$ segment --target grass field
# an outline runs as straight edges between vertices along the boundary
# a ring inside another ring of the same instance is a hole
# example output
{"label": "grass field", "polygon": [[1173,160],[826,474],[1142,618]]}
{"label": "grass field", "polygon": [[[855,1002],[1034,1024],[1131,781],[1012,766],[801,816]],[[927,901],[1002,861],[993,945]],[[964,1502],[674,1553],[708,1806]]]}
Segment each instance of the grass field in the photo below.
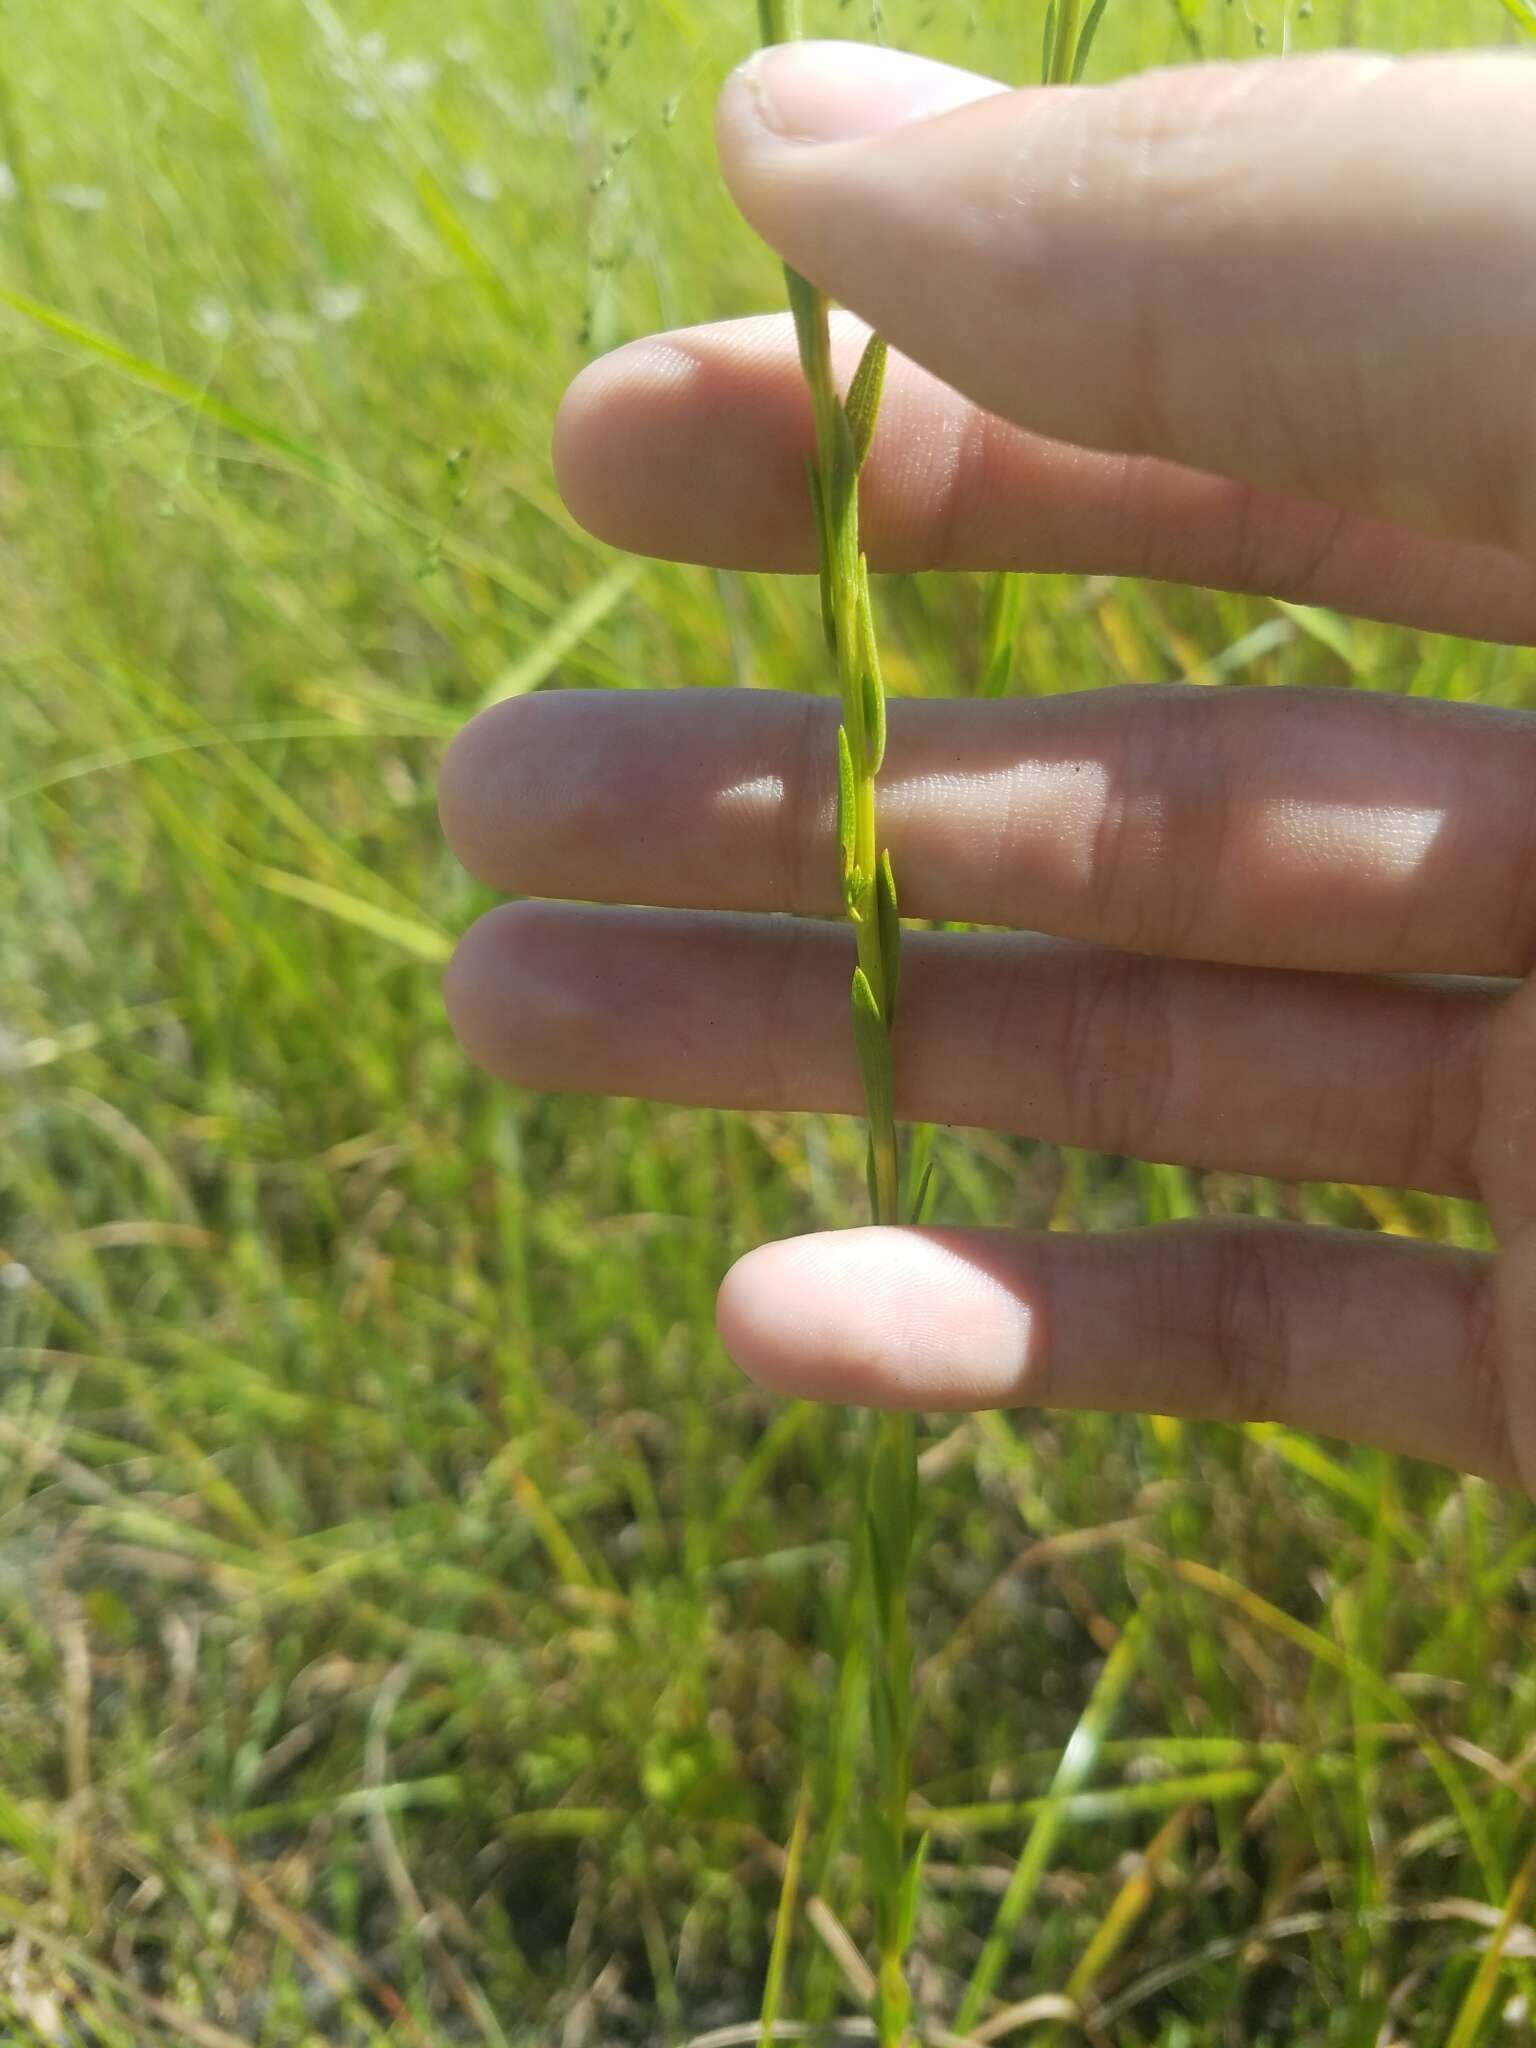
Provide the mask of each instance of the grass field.
{"label": "grass field", "polygon": [[[778,304],[780,281],[715,187],[707,128],[715,84],[751,40],[751,0],[9,0],[0,15],[0,550],[0,895],[0,2039],[30,2043],[673,2043],[756,2016],[788,1838],[804,1785],[813,1819],[785,2013],[854,2016],[867,1918],[849,1842],[826,1829],[854,1423],[744,1385],[713,1338],[712,1292],[730,1257],[761,1237],[858,1214],[863,1151],[854,1125],[508,1094],[470,1071],[444,1028],[438,974],[456,933],[487,903],[440,847],[432,786],[444,742],[489,697],[571,684],[820,688],[819,630],[805,585],[624,562],[573,531],[552,491],[546,435],[562,385],[588,355],[648,327]],[[999,2040],[1175,2045],[1536,2040],[1536,1947],[1521,1900],[1536,1832],[1536,1519],[1495,1489],[1285,1433],[1051,1415],[950,1421],[928,1432],[915,1618],[923,1694],[915,1780],[936,1844],[913,1970],[921,2011],[943,2024],[1021,1856],[1026,1873]],[[1036,691],[1190,675],[1219,688],[1288,681],[1536,703],[1528,657],[1166,587],[1048,577],[1026,594],[1019,685]],[[939,1217],[1090,1228],[1199,1212],[1281,1213],[1475,1244],[1474,1210],[1358,1188],[1281,1186],[941,1133]],[[1112,0],[1093,73],[1255,47],[1493,41],[1514,32],[1496,0]],[[889,680],[898,693],[970,688],[981,625],[979,585],[908,577],[881,588]],[[886,35],[1015,78],[1038,69],[1039,0],[884,0]],[[859,0],[821,16],[864,34]]]}

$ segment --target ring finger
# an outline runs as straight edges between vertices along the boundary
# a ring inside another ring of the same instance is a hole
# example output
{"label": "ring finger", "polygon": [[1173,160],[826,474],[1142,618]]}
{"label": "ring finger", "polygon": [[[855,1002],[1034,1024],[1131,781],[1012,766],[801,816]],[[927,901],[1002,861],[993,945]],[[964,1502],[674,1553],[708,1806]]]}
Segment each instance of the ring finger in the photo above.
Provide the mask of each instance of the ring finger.
{"label": "ring finger", "polygon": [[[1469,1195],[1487,1031],[1501,998],[1486,987],[1240,968],[1156,958],[1037,937],[911,933],[905,945],[897,1045],[897,1109],[901,1117],[1005,1129],[1103,1152],[1297,1179],[1325,1179]],[[468,933],[449,971],[447,997],[454,1028],[473,1057],[502,1078],[538,1089],[613,1093],[724,1107],[856,1112],[862,1096],[845,1013],[852,941],[843,927],[804,920],[527,903],[494,910]]]}

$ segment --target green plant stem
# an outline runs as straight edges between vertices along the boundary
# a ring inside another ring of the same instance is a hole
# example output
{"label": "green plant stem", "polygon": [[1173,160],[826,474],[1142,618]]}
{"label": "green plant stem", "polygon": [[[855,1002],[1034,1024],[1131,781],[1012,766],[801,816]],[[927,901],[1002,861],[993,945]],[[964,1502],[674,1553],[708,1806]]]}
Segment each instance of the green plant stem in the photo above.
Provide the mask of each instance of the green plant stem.
{"label": "green plant stem", "polygon": [[1105,1664],[1090,1699],[1064,1753],[1049,1792],[1034,1821],[954,2021],[955,2032],[965,2035],[981,2017],[986,2003],[1010,1957],[1017,1929],[1033,1900],[1059,1831],[1066,1803],[1086,1779],[1145,1650],[1154,1609],[1148,1606],[1135,1613]]}
{"label": "green plant stem", "polygon": [[[879,843],[875,784],[884,756],[886,715],[866,560],[860,548],[858,478],[874,432],[885,366],[884,344],[873,336],[844,398],[833,383],[828,299],[807,280],[786,267],[786,284],[813,412],[816,450],[810,481],[818,533],[823,627],[837,670],[840,697],[838,837],[843,897],[858,943],[852,997],[854,1034],[867,1105],[869,1198],[876,1224],[901,1223],[900,1160],[894,1117],[892,1043],[899,985],[900,922],[889,854]],[[878,1956],[875,2020],[881,2048],[901,2048],[911,2008],[903,1963],[913,1927],[926,1843],[905,1857],[913,1713],[908,1584],[917,1502],[916,1434],[912,1417],[888,1414],[874,1424],[862,1520],[863,1559],[852,1598],[866,1600],[869,1622],[869,1703],[877,1788],[866,1814],[865,1868],[873,1899]],[[1084,25],[1083,0],[1059,0],[1045,58],[1048,82],[1067,82],[1078,76],[1105,0],[1093,0]],[[799,0],[757,0],[763,43],[786,41],[799,32]],[[1003,595],[1002,611],[1016,632],[1016,610]],[[987,1959],[996,1969],[1001,1949]]]}
{"label": "green plant stem", "polygon": [[[901,1221],[900,1168],[893,1104],[891,1040],[898,992],[900,929],[890,856],[879,844],[875,785],[885,746],[885,709],[866,562],[859,546],[858,473],[873,434],[884,371],[885,346],[873,337],[844,400],[833,380],[827,298],[797,274],[786,269],[786,282],[814,416],[816,451],[810,482],[818,530],[823,626],[837,669],[842,716],[839,732],[839,852],[844,903],[856,932],[857,960],[852,993],[853,1026],[869,1116],[868,1179],[872,1218],[877,1224]],[[883,1416],[875,1423],[862,1514],[863,1559],[851,1598],[867,1605],[869,1628],[869,1705],[877,1785],[865,1819],[865,1868],[873,1898],[878,1953],[875,2017],[880,2048],[898,2048],[906,2039],[911,2000],[903,1968],[920,1884],[923,1847],[908,1860],[905,1850],[912,1716],[912,1673],[906,1598],[917,1485],[914,1423],[909,1416]],[[763,42],[783,41],[799,30],[794,0],[758,0]]]}
{"label": "green plant stem", "polygon": [[1073,75],[1079,40],[1081,17],[1081,0],[1058,0],[1054,34],[1046,82],[1052,84],[1069,82]]}
{"label": "green plant stem", "polygon": [[[860,452],[849,414],[833,385],[826,299],[792,273],[787,274],[816,425],[817,457],[813,492],[821,538],[824,625],[836,660],[843,717],[840,733],[840,845],[845,903],[855,927],[858,965],[854,979],[854,1025],[869,1119],[869,1191],[874,1222],[900,1221],[899,1160],[891,1086],[891,1037],[897,993],[899,933],[889,861],[878,841],[876,778],[884,746],[884,712],[865,564],[858,545],[857,471]],[[894,2048],[905,2039],[910,2003],[902,1962],[912,1918],[902,1856],[910,1779],[911,1673],[906,1591],[915,1489],[915,1433],[910,1416],[882,1416],[876,1423],[863,1516],[871,1569],[860,1574],[869,1587],[871,1720],[875,1736],[877,1792],[866,1832],[866,1865],[873,1885],[878,1946],[876,2020],[882,2048]],[[870,356],[870,377],[878,381],[880,356]]]}
{"label": "green plant stem", "polygon": [[799,38],[801,32],[799,0],[758,0],[760,40],[764,46]]}

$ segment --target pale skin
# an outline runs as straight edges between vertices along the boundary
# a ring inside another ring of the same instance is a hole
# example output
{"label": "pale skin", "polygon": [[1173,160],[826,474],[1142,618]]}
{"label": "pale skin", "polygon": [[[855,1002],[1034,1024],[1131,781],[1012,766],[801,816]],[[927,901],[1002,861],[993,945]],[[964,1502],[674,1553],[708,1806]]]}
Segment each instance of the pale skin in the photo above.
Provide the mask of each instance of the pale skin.
{"label": "pale skin", "polygon": [[[897,1055],[898,1113],[1205,1168],[1420,1189],[1484,1202],[1501,1247],[1498,1258],[1361,1233],[1214,1221],[1087,1238],[968,1230],[848,1230],[759,1247],[728,1274],[718,1308],[725,1345],[756,1379],[794,1395],[932,1410],[1039,1403],[1283,1421],[1536,1487],[1536,869],[1536,716],[1367,693],[1127,687],[1014,702],[895,704],[881,810],[907,914],[1012,928],[994,936],[908,935]],[[866,540],[875,569],[1010,567],[1135,574],[1258,592],[1520,646],[1536,642],[1536,65],[1516,58],[1336,58],[1155,74],[1112,88],[1016,92],[890,51],[804,44],[762,55],[727,82],[717,119],[723,172],[745,217],[785,258],[899,350],[864,488]],[[472,1056],[515,1083],[734,1107],[857,1111],[833,833],[835,707],[826,699],[725,691],[548,694],[483,714],[451,749],[441,795],[449,841],[475,874],[520,897],[468,933],[447,978],[451,1020]],[[787,320],[767,317],[633,343],[577,378],[556,426],[556,473],[574,516],[616,545],[689,561],[788,571],[815,564],[803,469],[812,426]],[[863,329],[839,328],[845,376]]]}

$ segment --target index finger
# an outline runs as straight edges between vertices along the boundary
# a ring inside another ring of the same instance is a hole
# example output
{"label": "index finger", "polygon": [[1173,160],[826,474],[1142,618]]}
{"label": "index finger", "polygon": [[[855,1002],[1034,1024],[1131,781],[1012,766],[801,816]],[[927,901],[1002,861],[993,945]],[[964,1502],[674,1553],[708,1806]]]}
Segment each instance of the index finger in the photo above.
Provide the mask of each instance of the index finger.
{"label": "index finger", "polygon": [[858,46],[796,43],[762,53],[734,75],[720,100],[719,135],[725,177],[748,219],[790,263],[948,383],[1017,425],[1086,447],[1149,454],[1460,538],[1536,555],[1536,410],[1530,403],[1529,355],[1536,314],[1536,69],[1518,57],[1322,58],[1154,73],[1111,87],[999,94],[899,129],[869,134]]}
{"label": "index finger", "polygon": [[[1421,628],[1511,643],[1536,642],[1536,569],[1501,548],[1453,541],[1153,457],[1088,450],[1022,431],[893,352],[887,374],[878,430],[861,478],[861,539],[874,570],[987,569],[1128,574],[1296,600]],[[724,567],[799,572],[816,568],[817,548],[805,467],[814,447],[810,406],[789,315],[733,320],[633,341],[584,369],[564,398],[554,432],[555,471],[567,506],[589,530],[622,549]],[[833,315],[834,372],[845,389],[869,331],[850,315]]]}

